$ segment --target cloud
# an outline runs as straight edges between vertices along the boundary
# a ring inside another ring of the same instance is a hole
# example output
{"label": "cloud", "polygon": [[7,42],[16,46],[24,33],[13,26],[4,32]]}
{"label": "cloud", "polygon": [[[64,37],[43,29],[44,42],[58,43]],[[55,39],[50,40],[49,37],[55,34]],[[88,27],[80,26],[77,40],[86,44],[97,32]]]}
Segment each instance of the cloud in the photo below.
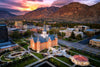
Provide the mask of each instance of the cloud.
{"label": "cloud", "polygon": [[74,1],[72,0],[57,0],[53,2],[52,6],[60,7],[70,3]]}
{"label": "cloud", "polygon": [[90,6],[95,4],[99,2],[100,2],[100,0],[57,0],[53,2],[52,6],[60,7],[68,4],[72,2],[81,2],[79,3],[90,5]]}
{"label": "cloud", "polygon": [[20,2],[16,2],[15,0],[0,0],[0,3],[3,3],[9,6],[9,5],[13,6],[22,7],[26,7],[27,9],[27,6],[23,5],[23,1],[21,0],[18,1]]}
{"label": "cloud", "polygon": [[43,0],[26,0],[29,1],[34,1],[43,2]]}

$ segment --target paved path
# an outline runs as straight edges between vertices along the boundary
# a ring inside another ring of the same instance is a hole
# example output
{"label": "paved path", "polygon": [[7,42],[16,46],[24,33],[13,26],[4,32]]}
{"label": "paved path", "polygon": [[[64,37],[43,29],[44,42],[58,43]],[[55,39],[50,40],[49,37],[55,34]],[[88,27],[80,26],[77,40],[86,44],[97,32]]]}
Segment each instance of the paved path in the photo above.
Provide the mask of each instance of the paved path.
{"label": "paved path", "polygon": [[74,43],[66,41],[59,39],[58,42],[60,44],[65,45],[72,48],[76,48],[76,49],[85,51],[98,55],[96,54],[100,55],[100,50],[98,49],[93,48],[88,46],[89,45],[83,45],[79,43]]}

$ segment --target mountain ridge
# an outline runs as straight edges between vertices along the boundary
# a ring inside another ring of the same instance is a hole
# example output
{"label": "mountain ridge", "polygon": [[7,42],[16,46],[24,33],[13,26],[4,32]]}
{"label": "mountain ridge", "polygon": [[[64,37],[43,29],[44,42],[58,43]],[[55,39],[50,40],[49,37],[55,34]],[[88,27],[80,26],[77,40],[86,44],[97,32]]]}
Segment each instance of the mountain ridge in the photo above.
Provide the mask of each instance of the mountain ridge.
{"label": "mountain ridge", "polygon": [[98,3],[94,5],[90,6],[76,2],[72,2],[74,3],[71,3],[62,7],[58,8],[59,7],[50,7],[38,8],[38,9],[25,14],[26,15],[17,16],[9,19],[16,19],[14,20],[19,19],[25,20],[23,19],[27,20],[40,19],[44,19],[59,20],[60,19],[65,21],[69,21],[82,22],[99,22],[100,20],[100,3]]}

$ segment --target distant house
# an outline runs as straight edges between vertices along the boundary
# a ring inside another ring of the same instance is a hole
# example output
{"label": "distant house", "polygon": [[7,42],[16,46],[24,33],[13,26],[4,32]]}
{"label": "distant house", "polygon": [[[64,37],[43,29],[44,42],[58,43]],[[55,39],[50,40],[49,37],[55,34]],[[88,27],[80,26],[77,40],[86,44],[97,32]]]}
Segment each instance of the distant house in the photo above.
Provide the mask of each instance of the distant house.
{"label": "distant house", "polygon": [[95,35],[96,32],[100,32],[100,29],[89,29],[85,30],[85,32],[94,33]]}
{"label": "distant house", "polygon": [[48,49],[50,47],[57,46],[58,44],[58,40],[57,35],[51,35],[47,34],[46,27],[44,24],[44,30],[41,32],[43,33],[38,36],[33,38],[34,37],[31,37],[30,42],[30,48],[37,51],[38,52],[42,51],[40,50]]}
{"label": "distant house", "polygon": [[90,45],[94,45],[95,46],[100,47],[100,39],[91,39],[89,42]]}
{"label": "distant house", "polygon": [[23,22],[21,21],[15,21],[15,27],[19,29],[22,29],[23,27]]}
{"label": "distant house", "polygon": [[72,32],[74,32],[75,36],[79,35],[80,34],[83,38],[83,32],[79,31],[79,29],[75,28],[68,28],[65,30],[60,30],[59,32],[63,33],[61,32],[65,33],[65,37],[68,38],[71,36]]}
{"label": "distant house", "polygon": [[81,25],[77,25],[79,26],[74,26],[74,28],[78,28],[80,31],[84,31],[90,28],[87,26]]}

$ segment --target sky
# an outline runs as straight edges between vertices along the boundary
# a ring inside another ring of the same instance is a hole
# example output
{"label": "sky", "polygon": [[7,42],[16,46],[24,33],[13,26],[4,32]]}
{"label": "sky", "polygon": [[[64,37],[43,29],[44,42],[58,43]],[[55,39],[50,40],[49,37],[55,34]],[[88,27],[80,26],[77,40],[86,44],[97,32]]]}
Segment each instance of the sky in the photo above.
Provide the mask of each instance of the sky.
{"label": "sky", "polygon": [[95,4],[99,2],[100,2],[100,0],[0,0],[0,8],[5,8],[18,10],[22,12],[25,12],[34,10],[41,7],[48,7],[52,6],[61,7],[68,4],[72,2],[78,2],[89,5],[90,6]]}

